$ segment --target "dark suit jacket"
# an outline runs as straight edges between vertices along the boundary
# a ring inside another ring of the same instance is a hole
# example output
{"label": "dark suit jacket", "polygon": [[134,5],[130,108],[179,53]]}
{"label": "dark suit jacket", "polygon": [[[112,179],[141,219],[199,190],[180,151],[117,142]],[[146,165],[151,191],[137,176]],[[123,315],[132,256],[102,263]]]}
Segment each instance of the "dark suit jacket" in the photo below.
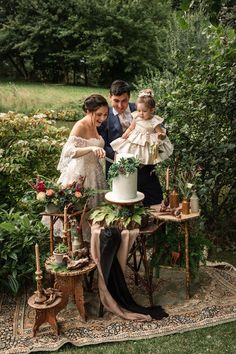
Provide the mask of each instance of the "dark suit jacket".
{"label": "dark suit jacket", "polygon": [[[118,138],[122,136],[123,132],[122,129],[118,115],[113,115],[113,110],[110,106],[107,120],[103,122],[101,126],[98,128],[98,132],[103,138],[105,142],[105,146],[104,148],[106,152],[106,156],[113,160],[114,158],[114,152],[111,146],[110,145],[111,142]],[[129,105],[131,112],[135,111],[137,106],[133,103],[129,103]],[[106,162],[106,174],[111,164],[107,161]]]}

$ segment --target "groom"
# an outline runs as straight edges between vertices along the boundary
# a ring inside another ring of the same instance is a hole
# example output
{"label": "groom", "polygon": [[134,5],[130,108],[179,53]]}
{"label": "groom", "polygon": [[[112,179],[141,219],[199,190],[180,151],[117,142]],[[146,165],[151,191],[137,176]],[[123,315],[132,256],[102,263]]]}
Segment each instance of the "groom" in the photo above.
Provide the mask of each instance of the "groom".
{"label": "groom", "polygon": [[[131,112],[136,111],[136,105],[129,102],[130,98],[130,85],[126,82],[122,80],[116,80],[111,84],[110,91],[110,99],[112,107],[109,108],[109,112],[107,120],[102,123],[101,127],[98,128],[98,132],[103,138],[105,142],[105,147],[106,155],[109,159],[114,160],[114,152],[110,144],[114,140],[122,136],[122,135],[129,126],[132,120]],[[106,161],[106,177],[108,172],[111,162]]]}

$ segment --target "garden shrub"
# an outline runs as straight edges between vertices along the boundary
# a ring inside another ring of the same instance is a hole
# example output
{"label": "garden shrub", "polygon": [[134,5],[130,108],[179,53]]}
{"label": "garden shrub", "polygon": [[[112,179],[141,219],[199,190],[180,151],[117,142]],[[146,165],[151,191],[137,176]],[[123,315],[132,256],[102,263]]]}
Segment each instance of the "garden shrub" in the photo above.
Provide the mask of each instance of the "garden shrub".
{"label": "garden shrub", "polygon": [[178,164],[177,170],[189,170],[190,166],[201,169],[201,174],[197,188],[200,199],[201,209],[206,221],[206,231],[208,235],[226,234],[233,235],[234,226],[236,187],[236,165],[235,161],[236,145],[235,133],[236,123],[235,117],[236,107],[236,99],[235,95],[236,77],[235,51],[236,37],[235,32],[231,29],[210,26],[202,33],[205,37],[205,45],[201,49],[194,47],[190,49],[188,55],[180,58],[181,64],[176,76],[172,79],[166,75],[157,74],[146,79],[146,86],[157,87],[161,85],[165,87],[158,94],[162,95],[160,99],[159,114],[166,118],[170,138],[174,145],[174,154],[163,166],[169,163],[173,172],[174,163]]}
{"label": "garden shrub", "polygon": [[57,176],[58,172],[56,169],[59,159],[62,147],[68,134],[68,130],[64,128],[57,129],[52,123],[43,118],[34,118],[11,112],[9,113],[0,115],[0,177],[0,190],[1,202],[6,203],[7,207],[17,207],[17,204],[24,194],[25,190],[28,188],[27,181],[31,180],[39,175],[47,176],[48,179]]}
{"label": "garden shrub", "polygon": [[36,242],[39,242],[42,269],[49,247],[49,229],[36,219],[28,215],[12,209],[9,212],[1,208],[0,225],[0,288],[4,291],[9,291],[15,294],[17,294],[20,289],[30,281],[31,285],[36,270],[35,261],[35,253],[34,247]]}

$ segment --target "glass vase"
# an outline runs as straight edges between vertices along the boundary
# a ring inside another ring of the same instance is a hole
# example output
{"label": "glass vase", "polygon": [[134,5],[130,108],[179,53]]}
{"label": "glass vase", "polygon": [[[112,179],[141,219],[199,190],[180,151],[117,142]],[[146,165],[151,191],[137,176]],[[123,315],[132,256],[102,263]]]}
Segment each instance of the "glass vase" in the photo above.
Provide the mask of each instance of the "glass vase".
{"label": "glass vase", "polygon": [[194,213],[198,213],[199,211],[199,199],[196,193],[196,191],[193,191],[192,195],[190,199],[190,204],[191,212]]}

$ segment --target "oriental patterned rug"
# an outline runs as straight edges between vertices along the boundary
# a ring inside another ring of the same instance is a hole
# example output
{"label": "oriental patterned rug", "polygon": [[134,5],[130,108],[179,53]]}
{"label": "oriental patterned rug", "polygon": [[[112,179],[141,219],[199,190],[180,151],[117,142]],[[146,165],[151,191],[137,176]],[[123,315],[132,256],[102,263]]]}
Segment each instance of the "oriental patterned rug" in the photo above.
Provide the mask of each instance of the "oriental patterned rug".
{"label": "oriental patterned rug", "polygon": [[[231,267],[201,267],[199,279],[191,284],[191,300],[185,300],[184,272],[178,269],[162,268],[159,278],[155,279],[154,303],[162,305],[170,315],[160,321],[142,322],[124,320],[107,312],[101,319],[98,315],[99,300],[96,287],[96,280],[94,284],[93,291],[85,294],[88,320],[83,323],[72,299],[65,309],[58,313],[57,318],[60,330],[60,335],[56,336],[49,324],[43,324],[37,333],[36,337],[32,338],[32,329],[35,312],[27,305],[27,301],[32,292],[26,293],[15,299],[4,294],[0,296],[0,354],[27,353],[35,351],[56,351],[66,343],[71,343],[76,346],[82,346],[110,342],[145,339],[212,326],[236,320],[236,271]],[[148,306],[148,295],[142,283],[135,287],[132,274],[128,274],[127,281],[131,292],[138,303]]]}

